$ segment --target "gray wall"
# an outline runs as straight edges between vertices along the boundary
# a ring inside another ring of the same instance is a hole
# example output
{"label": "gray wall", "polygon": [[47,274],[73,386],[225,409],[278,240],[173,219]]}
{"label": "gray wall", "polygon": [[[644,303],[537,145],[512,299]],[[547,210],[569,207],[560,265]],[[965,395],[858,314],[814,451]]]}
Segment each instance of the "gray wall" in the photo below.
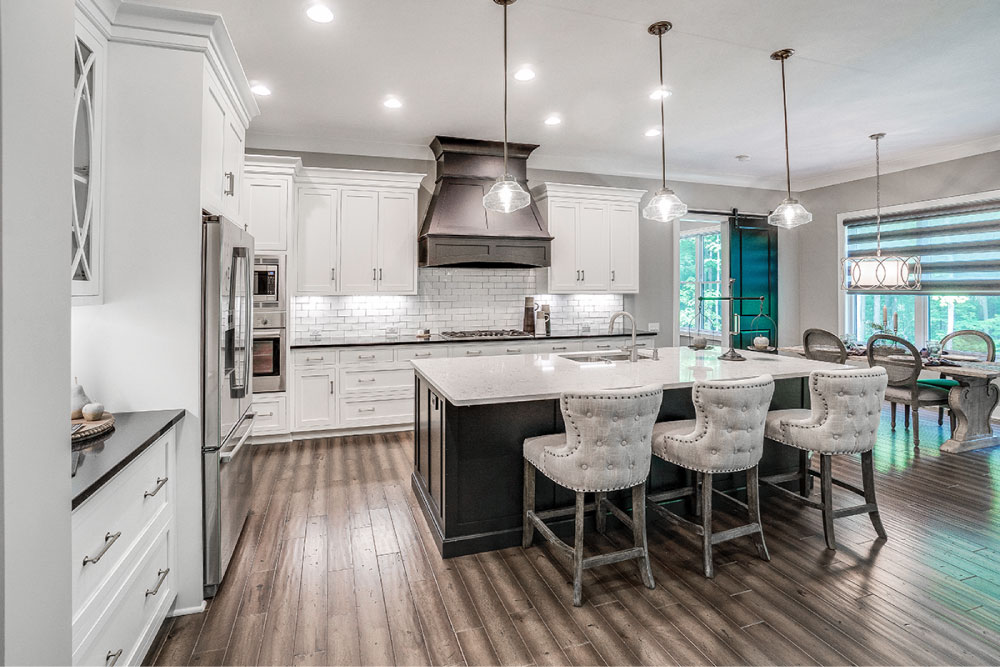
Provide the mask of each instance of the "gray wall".
{"label": "gray wall", "polygon": [[71,461],[68,433],[70,362],[69,323],[70,318],[69,231],[72,209],[70,189],[64,185],[72,159],[72,52],[74,36],[74,6],[72,0],[1,0],[0,5],[0,295],[0,472],[0,539],[2,543],[0,645],[0,664],[69,664],[71,660],[71,578],[70,551]]}
{"label": "gray wall", "polygon": [[[626,298],[626,308],[635,313],[640,327],[646,327],[649,322],[659,322],[661,331],[668,335],[676,326],[672,305],[675,290],[674,271],[673,234],[668,226],[641,218],[640,225],[640,294]],[[734,208],[751,213],[768,213],[786,196],[781,191],[680,182],[670,182],[671,187],[690,208],[728,210]],[[304,166],[412,172],[429,174],[422,183],[420,214],[425,211],[433,188],[435,165],[433,160],[417,160],[256,149],[250,146],[247,153],[295,156],[302,158]],[[796,232],[780,231],[779,236],[779,340],[783,343],[798,339],[799,312],[797,246]],[[552,182],[649,190],[641,203],[642,207],[660,185],[659,180],[575,172],[532,169],[528,168],[529,187],[535,188],[545,182]],[[670,344],[670,338],[663,336],[658,339],[661,345]]]}
{"label": "gray wall", "polygon": [[[800,200],[814,215],[813,222],[795,231],[799,236],[798,278],[801,328],[818,327],[839,332],[838,313],[840,294],[840,262],[838,247],[838,214],[875,208],[875,177],[864,179],[807,191],[799,195]],[[883,207],[1000,189],[1000,151],[998,151],[923,167],[882,175],[881,182]]]}

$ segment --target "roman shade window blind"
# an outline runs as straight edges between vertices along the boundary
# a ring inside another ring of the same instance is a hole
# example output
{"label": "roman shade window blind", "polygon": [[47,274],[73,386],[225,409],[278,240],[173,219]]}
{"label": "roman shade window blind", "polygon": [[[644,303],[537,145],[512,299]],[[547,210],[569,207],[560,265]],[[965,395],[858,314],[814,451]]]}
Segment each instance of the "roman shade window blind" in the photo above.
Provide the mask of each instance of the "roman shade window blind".
{"label": "roman shade window blind", "polygon": [[[881,255],[920,257],[922,266],[921,290],[906,292],[910,294],[1000,294],[1000,200],[993,200],[882,216],[881,231]],[[877,240],[876,219],[872,216],[845,220],[847,257],[875,256]],[[866,290],[849,290],[853,293],[864,293]]]}

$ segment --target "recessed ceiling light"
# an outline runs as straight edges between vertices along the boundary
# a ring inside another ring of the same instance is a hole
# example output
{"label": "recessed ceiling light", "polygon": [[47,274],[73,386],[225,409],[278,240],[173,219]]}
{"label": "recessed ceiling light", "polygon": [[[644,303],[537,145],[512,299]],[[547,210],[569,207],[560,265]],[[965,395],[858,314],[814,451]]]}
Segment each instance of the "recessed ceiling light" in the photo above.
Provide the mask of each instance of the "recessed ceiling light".
{"label": "recessed ceiling light", "polygon": [[657,88],[652,91],[649,96],[651,100],[658,100],[670,97],[673,93],[669,89],[663,88]]}
{"label": "recessed ceiling light", "polygon": [[390,96],[384,100],[383,105],[388,108],[393,109],[398,109],[403,106],[402,102],[398,97]]}
{"label": "recessed ceiling light", "polygon": [[256,95],[261,96],[269,96],[273,93],[267,86],[263,84],[258,83],[251,86],[251,92]]}
{"label": "recessed ceiling light", "polygon": [[529,81],[534,79],[536,75],[533,69],[529,65],[525,65],[518,69],[515,73],[515,79],[522,81]]}
{"label": "recessed ceiling light", "polygon": [[653,137],[660,136],[661,132],[660,128],[651,128],[645,132],[645,137]]}
{"label": "recessed ceiling light", "polygon": [[562,118],[554,114],[547,117],[544,122],[545,124],[550,126],[554,126],[558,125],[562,123]]}
{"label": "recessed ceiling light", "polygon": [[331,10],[326,6],[322,4],[313,4],[306,11],[308,17],[315,22],[320,23],[328,23],[333,21],[334,16]]}

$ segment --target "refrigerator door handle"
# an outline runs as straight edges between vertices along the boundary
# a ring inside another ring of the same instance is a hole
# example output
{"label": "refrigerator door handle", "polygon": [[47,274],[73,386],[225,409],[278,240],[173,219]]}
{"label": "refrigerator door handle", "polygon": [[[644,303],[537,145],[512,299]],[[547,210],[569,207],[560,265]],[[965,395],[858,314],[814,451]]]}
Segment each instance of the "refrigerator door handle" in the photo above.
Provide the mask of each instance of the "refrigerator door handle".
{"label": "refrigerator door handle", "polygon": [[244,422],[248,422],[246,430],[237,443],[231,448],[221,450],[219,455],[220,463],[227,463],[235,457],[245,444],[252,432],[252,423],[256,416],[254,413],[248,412],[243,419]]}

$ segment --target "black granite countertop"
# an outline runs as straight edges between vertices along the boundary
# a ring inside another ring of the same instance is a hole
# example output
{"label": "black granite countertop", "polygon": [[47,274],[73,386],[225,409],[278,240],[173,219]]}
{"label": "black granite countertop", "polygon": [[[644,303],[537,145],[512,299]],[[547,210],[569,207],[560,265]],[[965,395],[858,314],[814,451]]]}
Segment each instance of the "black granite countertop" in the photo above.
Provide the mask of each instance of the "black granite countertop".
{"label": "black granite countertop", "polygon": [[[435,333],[428,338],[418,338],[412,335],[402,335],[391,339],[384,336],[339,337],[303,338],[293,339],[290,348],[341,347],[453,343],[476,343],[480,344],[492,342],[525,341],[543,342],[547,340],[622,337],[631,336],[631,332],[623,333],[619,332],[611,334],[604,332],[593,332],[586,334],[575,332],[553,332],[551,336],[538,335],[532,336],[493,337],[481,338],[447,338]],[[655,336],[655,332],[637,331],[637,336]]]}
{"label": "black granite countertop", "polygon": [[72,510],[76,508],[91,496],[185,416],[185,410],[161,410],[153,411],[115,413],[115,424],[110,433],[72,447]]}

